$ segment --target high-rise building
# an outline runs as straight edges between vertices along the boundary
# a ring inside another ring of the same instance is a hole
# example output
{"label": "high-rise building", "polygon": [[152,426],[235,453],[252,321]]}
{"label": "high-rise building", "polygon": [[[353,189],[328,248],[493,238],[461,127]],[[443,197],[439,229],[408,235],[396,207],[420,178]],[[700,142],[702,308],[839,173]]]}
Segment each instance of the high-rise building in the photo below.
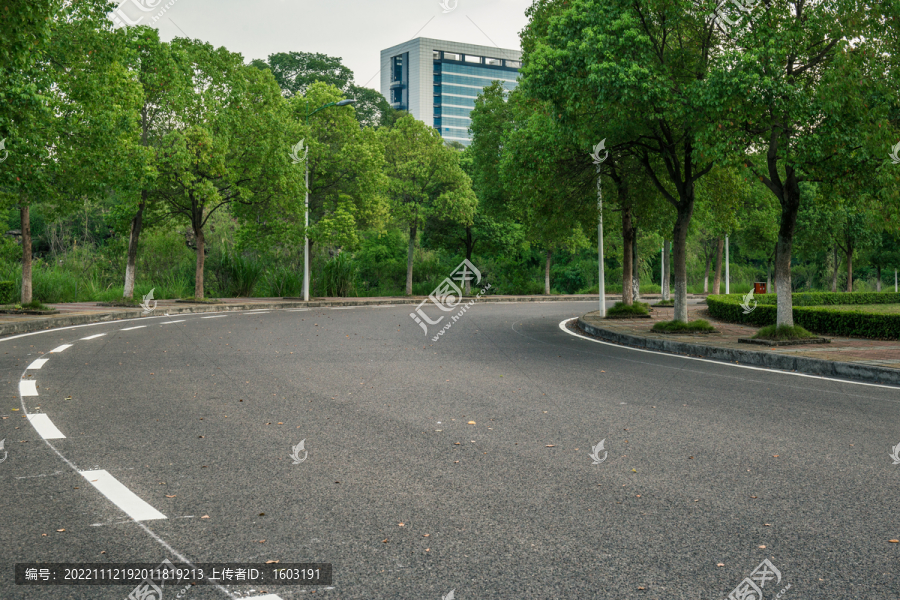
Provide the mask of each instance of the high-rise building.
{"label": "high-rise building", "polygon": [[521,57],[520,51],[424,38],[417,38],[381,51],[381,91],[393,108],[408,111],[417,119],[435,127],[447,141],[457,141],[467,146],[471,141],[469,114],[479,93],[494,80],[499,80],[507,91],[515,88]]}

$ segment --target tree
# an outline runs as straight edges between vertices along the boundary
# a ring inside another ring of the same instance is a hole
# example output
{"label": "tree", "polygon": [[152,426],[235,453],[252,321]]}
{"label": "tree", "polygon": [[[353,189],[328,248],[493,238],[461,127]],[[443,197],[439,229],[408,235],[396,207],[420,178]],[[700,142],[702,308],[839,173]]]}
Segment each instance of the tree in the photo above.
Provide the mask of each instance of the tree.
{"label": "tree", "polygon": [[240,56],[199,42],[177,39],[172,42],[173,49],[184,54],[190,62],[192,77],[192,91],[181,119],[184,126],[164,136],[160,151],[159,192],[170,214],[188,222],[194,234],[196,246],[195,298],[204,298],[205,225],[215,212],[233,204],[247,207],[263,204],[282,197],[299,197],[303,188],[298,170],[291,166],[287,151],[293,144],[288,137],[294,132],[287,105],[270,73],[244,66]]}
{"label": "tree", "polygon": [[409,230],[406,289],[406,295],[412,295],[413,259],[418,230],[431,215],[459,222],[472,221],[478,201],[471,187],[471,181],[460,166],[459,152],[445,146],[439,132],[409,116],[400,119],[393,128],[378,130],[385,150],[385,173],[387,177],[386,194],[391,204],[391,214]]}
{"label": "tree", "polygon": [[885,160],[873,158],[886,146],[885,125],[893,95],[882,48],[897,36],[893,19],[883,12],[884,6],[853,0],[819,3],[792,0],[758,7],[758,20],[729,37],[712,28],[711,32],[722,50],[713,57],[717,65],[704,92],[712,126],[707,132],[711,155],[723,161],[739,158],[777,199],[781,209],[775,262],[778,325],[793,325],[791,266],[792,251],[803,181],[836,181],[856,173],[863,175]]}
{"label": "tree", "polygon": [[709,71],[709,56],[713,49],[704,18],[696,12],[694,3],[684,0],[662,5],[644,1],[635,3],[618,0],[574,0],[570,2],[539,2],[530,9],[531,22],[523,35],[524,57],[520,89],[529,95],[551,103],[563,126],[581,127],[587,117],[613,132],[631,132],[627,138],[617,139],[610,134],[611,145],[630,149],[664,199],[677,210],[674,230],[675,320],[687,321],[686,251],[688,230],[694,208],[696,182],[711,170],[713,163],[698,151],[699,126],[695,117],[703,112],[700,93]]}
{"label": "tree", "polygon": [[286,97],[305,94],[308,87],[317,82],[324,83],[335,87],[342,91],[346,97],[358,100],[354,106],[359,123],[365,127],[387,126],[395,121],[394,110],[380,92],[354,83],[353,72],[341,63],[341,59],[318,53],[294,52],[284,52],[269,55],[268,62],[257,59],[251,62],[252,66],[262,69],[270,69]]}

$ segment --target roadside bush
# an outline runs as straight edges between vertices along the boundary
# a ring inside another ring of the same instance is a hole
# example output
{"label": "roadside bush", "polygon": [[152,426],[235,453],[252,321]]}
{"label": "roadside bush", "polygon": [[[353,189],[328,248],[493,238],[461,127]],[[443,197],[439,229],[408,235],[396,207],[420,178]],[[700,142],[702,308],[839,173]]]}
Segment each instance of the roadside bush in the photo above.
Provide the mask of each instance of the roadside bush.
{"label": "roadside bush", "polygon": [[[822,334],[880,339],[900,339],[900,314],[876,314],[859,311],[845,311],[831,310],[825,306],[795,306],[793,310],[794,323],[810,331]],[[762,327],[775,324],[777,319],[776,306],[760,303],[750,314],[745,314],[740,305],[741,297],[736,295],[712,296],[706,297],[710,315],[720,320]],[[900,303],[900,294],[893,293],[867,294],[813,293],[809,294],[795,294],[794,299],[798,296],[816,296],[819,301],[831,300],[833,296],[841,296],[845,298],[867,296],[871,298],[894,297],[893,303]],[[846,304],[849,302],[836,302],[832,301],[828,304]],[[877,301],[868,304],[884,303]]]}
{"label": "roadside bush", "polygon": [[16,299],[16,295],[17,286],[15,281],[0,281],[0,304],[12,304]]}

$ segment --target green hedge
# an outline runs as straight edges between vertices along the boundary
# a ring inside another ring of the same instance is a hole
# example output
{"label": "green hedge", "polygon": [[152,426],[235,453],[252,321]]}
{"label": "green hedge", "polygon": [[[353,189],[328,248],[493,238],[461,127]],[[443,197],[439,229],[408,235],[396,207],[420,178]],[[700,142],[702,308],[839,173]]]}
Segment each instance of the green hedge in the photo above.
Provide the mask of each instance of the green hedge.
{"label": "green hedge", "polygon": [[[831,310],[824,306],[795,306],[793,310],[794,323],[816,333],[821,334],[882,339],[900,339],[900,314],[876,314],[853,311],[841,311]],[[707,299],[710,315],[717,319],[760,327],[775,324],[777,319],[776,306],[760,303],[750,314],[745,314],[740,305],[742,298],[738,295],[710,295]],[[839,294],[824,293],[820,294],[795,294],[795,299],[799,296],[841,296],[845,298],[871,296],[877,297],[884,296],[894,297],[894,303],[900,303],[900,294]],[[850,304],[846,302],[827,302],[831,304]],[[766,294],[767,299],[775,296]]]}
{"label": "green hedge", "polygon": [[16,300],[16,294],[17,286],[15,281],[0,281],[0,304],[13,304]]}
{"label": "green hedge", "polygon": [[[900,304],[900,294],[891,292],[875,293],[877,292],[855,293],[813,292],[809,293],[793,293],[792,298],[793,306],[853,305],[858,304]],[[760,294],[753,297],[761,305],[776,305],[777,294]],[[731,294],[728,297],[742,299],[743,295]]]}

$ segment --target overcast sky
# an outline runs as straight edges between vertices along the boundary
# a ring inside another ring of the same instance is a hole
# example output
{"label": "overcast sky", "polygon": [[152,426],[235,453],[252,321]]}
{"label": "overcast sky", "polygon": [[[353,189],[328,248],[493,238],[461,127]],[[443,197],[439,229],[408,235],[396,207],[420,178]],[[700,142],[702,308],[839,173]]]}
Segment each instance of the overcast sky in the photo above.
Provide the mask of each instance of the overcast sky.
{"label": "overcast sky", "polygon": [[[119,8],[133,21],[146,14],[141,23],[157,27],[163,40],[188,36],[241,53],[247,62],[253,58],[267,58],[271,53],[294,51],[317,52],[342,58],[343,63],[354,71],[356,83],[378,89],[380,50],[417,37],[426,37],[520,50],[518,34],[526,24],[525,10],[531,5],[531,0],[194,0],[126,0]],[[144,14],[137,8],[138,4],[154,9]],[[451,10],[445,13],[440,1],[445,2]],[[161,11],[165,11],[157,21],[152,20]]]}

